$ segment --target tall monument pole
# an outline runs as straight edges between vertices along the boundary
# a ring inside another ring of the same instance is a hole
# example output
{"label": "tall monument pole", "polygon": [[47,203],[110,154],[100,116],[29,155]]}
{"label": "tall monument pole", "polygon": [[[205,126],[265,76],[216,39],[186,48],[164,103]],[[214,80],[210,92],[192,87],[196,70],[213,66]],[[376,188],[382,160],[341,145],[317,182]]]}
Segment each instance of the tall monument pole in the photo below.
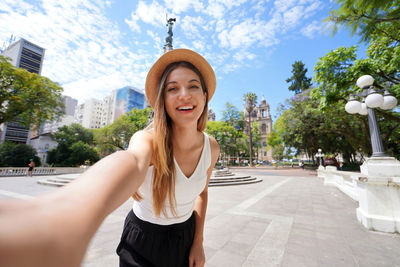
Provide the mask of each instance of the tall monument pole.
{"label": "tall monument pole", "polygon": [[172,42],[173,40],[173,34],[172,30],[173,26],[176,21],[176,18],[170,18],[166,20],[168,21],[167,22],[166,26],[168,27],[168,35],[165,39],[166,43],[164,46],[164,53],[168,52],[169,51],[173,50]]}

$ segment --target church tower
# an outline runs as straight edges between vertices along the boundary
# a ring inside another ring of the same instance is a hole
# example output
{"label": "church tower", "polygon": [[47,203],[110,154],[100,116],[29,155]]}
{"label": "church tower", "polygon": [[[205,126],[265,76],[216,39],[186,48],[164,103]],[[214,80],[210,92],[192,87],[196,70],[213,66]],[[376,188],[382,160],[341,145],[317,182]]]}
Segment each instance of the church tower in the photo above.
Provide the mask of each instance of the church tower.
{"label": "church tower", "polygon": [[272,129],[272,120],[270,114],[270,107],[263,95],[262,98],[260,105],[257,108],[257,117],[256,121],[260,124],[261,136],[261,147],[258,152],[258,159],[262,161],[266,160],[271,161],[272,159],[272,151],[271,149],[267,151],[265,149],[267,146],[266,141],[267,135],[271,133]]}

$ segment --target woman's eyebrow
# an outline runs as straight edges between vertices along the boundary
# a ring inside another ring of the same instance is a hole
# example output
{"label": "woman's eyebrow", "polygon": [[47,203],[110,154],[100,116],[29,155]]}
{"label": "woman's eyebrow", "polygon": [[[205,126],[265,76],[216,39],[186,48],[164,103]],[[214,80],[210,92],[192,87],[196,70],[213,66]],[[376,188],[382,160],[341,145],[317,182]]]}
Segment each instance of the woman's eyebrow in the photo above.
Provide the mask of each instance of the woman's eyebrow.
{"label": "woman's eyebrow", "polygon": [[188,82],[193,82],[194,81],[199,83],[201,82],[196,79],[192,79]]}
{"label": "woman's eyebrow", "polygon": [[170,84],[177,83],[176,81],[170,81],[166,83],[166,85]]}

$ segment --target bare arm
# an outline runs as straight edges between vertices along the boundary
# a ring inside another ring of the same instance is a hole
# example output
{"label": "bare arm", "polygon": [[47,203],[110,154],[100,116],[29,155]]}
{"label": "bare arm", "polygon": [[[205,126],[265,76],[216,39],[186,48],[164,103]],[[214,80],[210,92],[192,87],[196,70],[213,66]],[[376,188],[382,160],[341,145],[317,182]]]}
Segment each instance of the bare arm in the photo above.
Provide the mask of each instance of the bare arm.
{"label": "bare arm", "polygon": [[138,132],[132,139],[128,150],[117,152],[99,161],[75,181],[55,192],[29,201],[8,201],[0,204],[0,266],[19,266],[79,266],[83,258],[89,242],[105,217],[128,199],[136,191],[143,181],[151,158],[151,138],[148,133]]}
{"label": "bare arm", "polygon": [[189,260],[189,267],[196,266],[204,266],[205,262],[205,258],[203,246],[203,241],[204,225],[208,200],[208,186],[211,175],[216,162],[220,151],[219,146],[215,140],[210,136],[211,153],[212,155],[211,164],[207,172],[207,182],[205,187],[202,193],[198,196],[196,200],[194,209],[195,219],[195,231],[194,240],[192,245],[191,254]]}

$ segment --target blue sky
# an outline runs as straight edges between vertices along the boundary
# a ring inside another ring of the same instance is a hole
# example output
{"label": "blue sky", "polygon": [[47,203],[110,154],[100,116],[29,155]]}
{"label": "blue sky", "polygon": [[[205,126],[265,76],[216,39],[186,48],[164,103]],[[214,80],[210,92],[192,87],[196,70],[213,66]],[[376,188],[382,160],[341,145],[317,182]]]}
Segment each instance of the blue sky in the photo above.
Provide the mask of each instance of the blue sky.
{"label": "blue sky", "polygon": [[328,0],[203,0],[163,0],[143,1],[121,0],[45,0],[41,1],[27,0],[1,0],[0,8],[0,42],[7,41],[12,33],[18,38],[22,37],[47,49],[42,74],[61,84],[64,89],[64,94],[77,98],[81,104],[86,99],[92,97],[100,99],[110,94],[112,90],[130,85],[143,90],[146,74],[152,64],[162,53],[162,49],[167,35],[166,14],[177,19],[174,29],[174,48],[190,48],[202,54],[213,66],[217,77],[217,89],[210,105],[220,120],[225,103],[230,102],[242,110],[243,106],[242,96],[248,92],[255,92],[261,101],[262,94],[270,105],[272,115],[275,121],[277,106],[292,95],[285,80],[291,76],[292,64],[297,60],[303,61],[308,69],[308,77],[313,77],[313,69],[319,58],[337,47],[358,44],[359,38],[350,36],[348,31],[342,30],[332,37],[327,23],[323,23],[334,3]]}

